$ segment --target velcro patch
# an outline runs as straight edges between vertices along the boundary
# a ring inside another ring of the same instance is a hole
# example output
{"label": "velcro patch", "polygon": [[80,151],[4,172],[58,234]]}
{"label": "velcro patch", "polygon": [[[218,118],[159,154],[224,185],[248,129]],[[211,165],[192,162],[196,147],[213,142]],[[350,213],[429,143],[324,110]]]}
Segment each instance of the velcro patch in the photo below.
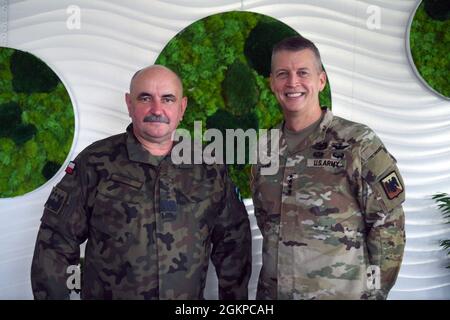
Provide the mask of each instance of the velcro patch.
{"label": "velcro patch", "polygon": [[47,201],[44,206],[46,209],[55,214],[59,214],[59,213],[63,207],[67,200],[67,192],[57,187],[54,187]]}
{"label": "velcro patch", "polygon": [[172,221],[176,220],[177,214],[177,202],[174,200],[161,200],[160,203],[160,210],[161,216],[163,221],[167,222],[168,221]]}
{"label": "velcro patch", "polygon": [[395,198],[402,193],[404,189],[399,178],[398,177],[395,171],[392,171],[380,181],[387,196],[390,200],[394,199]]}
{"label": "velcro patch", "polygon": [[345,160],[324,159],[323,159],[307,159],[307,167],[325,167],[340,168],[345,166]]}
{"label": "velcro patch", "polygon": [[177,210],[177,202],[174,200],[161,200],[160,203],[160,211],[163,212],[176,212]]}

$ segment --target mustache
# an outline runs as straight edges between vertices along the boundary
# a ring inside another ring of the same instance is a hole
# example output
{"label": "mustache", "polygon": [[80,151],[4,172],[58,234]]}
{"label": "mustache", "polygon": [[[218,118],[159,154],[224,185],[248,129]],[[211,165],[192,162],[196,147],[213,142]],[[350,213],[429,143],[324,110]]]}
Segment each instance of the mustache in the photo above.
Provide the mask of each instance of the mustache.
{"label": "mustache", "polygon": [[143,122],[157,122],[169,124],[169,119],[163,115],[146,115],[148,116],[144,117]]}

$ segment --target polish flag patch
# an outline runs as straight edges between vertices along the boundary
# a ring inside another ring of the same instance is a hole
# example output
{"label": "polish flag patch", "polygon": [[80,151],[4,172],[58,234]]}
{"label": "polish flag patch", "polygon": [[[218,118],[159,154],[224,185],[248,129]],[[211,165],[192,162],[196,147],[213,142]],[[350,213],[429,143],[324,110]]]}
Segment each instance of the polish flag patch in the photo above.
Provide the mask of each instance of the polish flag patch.
{"label": "polish flag patch", "polygon": [[76,164],[72,161],[71,160],[65,170],[66,173],[72,175],[74,173]]}

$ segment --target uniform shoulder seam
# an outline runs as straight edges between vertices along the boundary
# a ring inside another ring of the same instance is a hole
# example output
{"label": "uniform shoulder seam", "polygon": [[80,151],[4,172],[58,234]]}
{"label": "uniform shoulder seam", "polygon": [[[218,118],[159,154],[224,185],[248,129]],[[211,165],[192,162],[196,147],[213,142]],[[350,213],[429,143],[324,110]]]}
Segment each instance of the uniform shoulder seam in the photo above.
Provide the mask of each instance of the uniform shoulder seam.
{"label": "uniform shoulder seam", "polygon": [[104,149],[105,145],[110,145],[111,147],[122,143],[126,143],[126,133],[120,133],[94,142],[89,145],[84,149],[80,152],[79,156],[83,157],[88,156],[92,153],[97,152],[97,150],[101,148],[102,151],[106,150]]}

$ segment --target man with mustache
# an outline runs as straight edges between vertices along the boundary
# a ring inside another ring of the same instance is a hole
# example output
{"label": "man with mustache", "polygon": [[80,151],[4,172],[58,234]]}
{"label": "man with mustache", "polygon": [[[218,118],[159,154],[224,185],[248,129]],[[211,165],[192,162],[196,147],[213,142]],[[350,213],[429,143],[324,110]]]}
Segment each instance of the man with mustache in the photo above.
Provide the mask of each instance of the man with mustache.
{"label": "man with mustache", "polygon": [[279,143],[279,172],[273,175],[261,175],[261,164],[252,167],[252,191],[256,218],[263,237],[263,262],[257,290],[257,299],[384,299],[395,282],[400,268],[405,244],[403,202],[405,198],[404,184],[393,157],[388,153],[381,141],[369,127],[333,115],[331,111],[319,105],[319,92],[325,88],[326,78],[317,47],[308,39],[298,36],[283,40],[273,48],[270,81],[271,88],[283,111],[284,120],[278,127],[281,131]]}
{"label": "man with mustache", "polygon": [[220,299],[247,299],[247,288],[251,270],[251,234],[246,209],[239,199],[224,165],[174,164],[171,159],[171,151],[174,144],[172,137],[187,107],[187,98],[183,96],[182,82],[174,72],[164,66],[154,65],[138,71],[132,78],[129,92],[125,97],[132,122],[124,133],[96,142],[85,149],[70,163],[62,180],[53,190],[46,203],[36,243],[31,272],[32,287],[36,299],[69,299],[67,267],[80,263],[80,244],[87,240],[81,283],[81,299],[203,299],[206,276],[210,257],[215,267],[218,278]]}

